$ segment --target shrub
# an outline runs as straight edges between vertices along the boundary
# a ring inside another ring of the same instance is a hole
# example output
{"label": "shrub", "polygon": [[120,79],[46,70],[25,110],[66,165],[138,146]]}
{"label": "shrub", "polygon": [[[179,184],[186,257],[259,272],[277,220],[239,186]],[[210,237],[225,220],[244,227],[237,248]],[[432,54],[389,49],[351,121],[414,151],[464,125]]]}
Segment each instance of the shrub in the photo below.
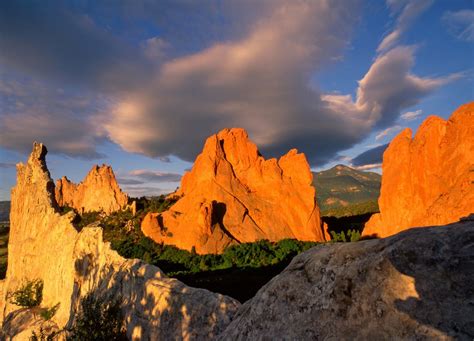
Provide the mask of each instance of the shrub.
{"label": "shrub", "polygon": [[120,300],[111,301],[107,301],[103,298],[95,298],[91,293],[82,300],[79,313],[71,329],[67,338],[68,341],[86,341],[105,340],[109,341],[120,340],[128,340],[125,332],[123,328],[123,318],[120,306]]}
{"label": "shrub", "polygon": [[18,289],[9,295],[10,303],[23,307],[35,307],[40,305],[42,300],[43,282],[44,281],[37,279],[28,281],[24,284]]}
{"label": "shrub", "polygon": [[354,242],[359,241],[361,237],[360,232],[356,230],[347,230],[347,232],[342,231],[339,233],[334,232],[336,231],[331,231],[332,241],[335,242],[349,242],[347,241]]}
{"label": "shrub", "polygon": [[40,327],[39,334],[35,334],[37,333],[34,331],[32,332],[32,336],[30,337],[30,341],[53,341],[55,338],[59,333],[58,331],[55,331],[48,333],[42,328],[44,327]]}
{"label": "shrub", "polygon": [[61,303],[58,303],[54,306],[49,308],[45,308],[40,311],[40,313],[39,313],[42,318],[47,321],[51,319],[56,313],[59,308],[60,304]]}

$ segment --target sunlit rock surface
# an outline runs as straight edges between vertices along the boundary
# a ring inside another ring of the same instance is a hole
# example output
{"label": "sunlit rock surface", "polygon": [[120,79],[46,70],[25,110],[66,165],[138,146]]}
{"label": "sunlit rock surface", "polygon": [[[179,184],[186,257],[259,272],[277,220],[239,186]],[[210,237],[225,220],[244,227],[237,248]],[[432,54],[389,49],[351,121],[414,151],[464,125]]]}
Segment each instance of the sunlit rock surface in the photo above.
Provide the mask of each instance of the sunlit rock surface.
{"label": "sunlit rock surface", "polygon": [[241,307],[234,319],[220,337],[221,340],[473,340],[474,334],[474,215],[468,220],[441,227],[418,228],[405,231],[389,238],[362,241],[354,243],[328,244],[317,246],[293,259],[292,263],[258,292],[256,296]]}
{"label": "sunlit rock surface", "polygon": [[389,236],[411,227],[420,226],[442,225],[457,221],[461,218],[474,212],[474,102],[464,105],[457,109],[447,121],[435,116],[428,117],[419,128],[413,139],[411,129],[405,129],[392,141],[383,156],[381,194],[379,200],[380,214],[373,215],[367,223],[363,231],[363,235],[377,235],[381,237]]}
{"label": "sunlit rock surface", "polygon": [[126,194],[122,192],[117,182],[113,171],[111,167],[106,165],[99,166],[94,165],[83,181],[77,185],[73,183],[65,176],[57,180],[55,191],[55,197],[59,206],[67,206],[75,208],[79,212],[102,211],[108,214],[121,209],[125,207],[128,202],[128,198]]}
{"label": "sunlit rock surface", "polygon": [[195,249],[199,253],[220,253],[229,245],[239,242],[251,242],[261,239],[275,241],[286,238],[292,238],[309,241],[325,241],[319,209],[315,200],[315,190],[312,184],[312,174],[305,156],[294,149],[278,159],[264,159],[260,154],[255,144],[250,141],[244,129],[226,129],[208,138],[202,152],[197,158],[191,171],[184,175],[180,189],[174,194],[182,197],[169,210],[161,214],[149,214],[142,222],[142,232],[156,241],[174,245],[189,250]]}
{"label": "sunlit rock surface", "polygon": [[188,287],[177,280],[168,278],[156,267],[137,260],[126,260],[110,249],[110,245],[102,241],[102,229],[98,227],[87,227],[78,232],[71,222],[74,217],[73,211],[63,215],[59,215],[54,195],[54,186],[45,163],[46,148],[36,142],[27,164],[17,164],[17,183],[12,192],[11,198],[10,235],[8,249],[8,266],[6,279],[0,282],[0,321],[3,325],[3,338],[11,337],[15,340],[26,340],[31,336],[31,332],[46,323],[30,310],[17,307],[7,301],[7,292],[16,290],[25,280],[41,279],[44,283],[42,307],[51,307],[60,303],[58,311],[47,324],[59,329],[70,326],[82,299],[89,293],[102,298],[121,299],[128,336],[134,340],[207,339],[214,337],[229,323],[240,303],[230,298],[204,290]]}

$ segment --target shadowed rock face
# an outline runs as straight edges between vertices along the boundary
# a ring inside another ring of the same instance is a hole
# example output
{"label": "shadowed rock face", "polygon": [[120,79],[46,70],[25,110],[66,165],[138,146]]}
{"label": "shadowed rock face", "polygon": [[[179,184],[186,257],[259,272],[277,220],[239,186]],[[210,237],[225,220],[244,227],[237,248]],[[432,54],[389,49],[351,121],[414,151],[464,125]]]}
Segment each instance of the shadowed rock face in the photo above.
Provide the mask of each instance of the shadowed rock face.
{"label": "shadowed rock face", "polygon": [[438,117],[428,117],[419,128],[413,140],[410,128],[402,131],[390,144],[383,156],[383,172],[381,190],[379,201],[380,214],[373,215],[367,223],[363,232],[364,235],[377,235],[381,237],[389,236],[411,227],[420,226],[442,225],[457,221],[462,217],[474,212],[474,102],[462,106],[446,121]]}
{"label": "shadowed rock face", "polygon": [[293,149],[279,159],[264,159],[243,129],[226,129],[207,139],[203,151],[197,158],[191,171],[184,175],[180,188],[175,194],[182,197],[171,209],[161,214],[149,214],[142,223],[142,232],[156,241],[174,245],[189,250],[193,248],[199,253],[220,253],[229,245],[240,242],[251,242],[261,239],[275,241],[286,238],[313,241],[325,241],[321,225],[319,209],[315,200],[315,190],[312,184],[312,174],[304,154],[299,154]]}
{"label": "shadowed rock face", "polygon": [[230,321],[239,304],[231,298],[201,289],[190,288],[177,280],[168,278],[156,267],[137,260],[126,260],[110,249],[110,244],[102,242],[102,228],[90,226],[78,232],[72,223],[75,214],[71,212],[64,215],[59,214],[54,194],[54,186],[45,163],[46,148],[36,142],[27,164],[17,164],[17,185],[12,189],[10,232],[8,251],[9,260],[6,279],[0,282],[0,321],[3,325],[3,336],[0,332],[0,339],[14,336],[18,341],[30,338],[32,330],[37,330],[43,323],[40,317],[7,302],[7,292],[17,290],[24,280],[41,279],[44,283],[42,307],[51,307],[59,303],[59,309],[48,325],[60,329],[71,325],[81,301],[89,293],[99,298],[120,299],[125,317],[125,324],[129,338],[147,340],[192,339],[209,339],[218,334]]}
{"label": "shadowed rock face", "polygon": [[415,340],[472,340],[474,336],[474,229],[474,214],[470,219],[447,226],[411,229],[389,238],[348,243],[321,245],[295,257],[289,266],[259,291],[256,296],[241,307],[233,321],[220,336],[221,340],[388,340],[396,339]]}
{"label": "shadowed rock face", "polygon": [[125,207],[128,202],[128,198],[126,194],[122,192],[116,180],[115,176],[111,167],[106,165],[99,166],[94,165],[86,177],[81,183],[77,185],[73,183],[65,176],[56,181],[55,198],[60,206],[69,206],[74,208],[80,212],[103,211],[107,214],[117,211]]}

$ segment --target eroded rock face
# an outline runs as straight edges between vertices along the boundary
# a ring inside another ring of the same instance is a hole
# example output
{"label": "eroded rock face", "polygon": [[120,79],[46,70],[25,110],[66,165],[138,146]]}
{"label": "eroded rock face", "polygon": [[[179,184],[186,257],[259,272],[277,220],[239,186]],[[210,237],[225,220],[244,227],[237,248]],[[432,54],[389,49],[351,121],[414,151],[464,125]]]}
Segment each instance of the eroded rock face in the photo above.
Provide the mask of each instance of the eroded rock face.
{"label": "eroded rock face", "polygon": [[264,159],[243,129],[226,129],[207,139],[203,151],[197,158],[191,171],[184,175],[180,189],[173,195],[182,196],[169,210],[161,214],[149,214],[142,222],[142,231],[157,242],[176,245],[180,248],[191,250],[194,246],[197,253],[220,253],[229,245],[239,242],[251,242],[261,239],[268,239],[272,241],[288,238],[311,241],[325,241],[321,225],[319,209],[315,200],[315,190],[312,184],[312,175],[305,156],[293,149],[279,159]]}
{"label": "eroded rock face", "polygon": [[389,238],[348,243],[329,244],[318,246],[294,258],[289,266],[259,291],[256,296],[241,307],[233,321],[219,338],[223,340],[439,340],[472,340],[474,336],[474,288],[472,284],[474,279],[474,214],[469,220],[442,227],[420,228],[408,230]]}
{"label": "eroded rock face", "polygon": [[188,287],[177,280],[168,278],[156,267],[137,260],[126,260],[110,249],[110,244],[102,241],[102,228],[90,226],[78,232],[71,222],[74,218],[74,212],[59,215],[54,195],[54,186],[45,163],[46,147],[36,143],[27,164],[17,164],[17,183],[12,192],[11,199],[12,203],[8,252],[9,260],[6,279],[0,283],[0,320],[3,324],[3,338],[11,337],[15,340],[24,340],[31,336],[31,332],[44,324],[40,317],[33,314],[28,310],[23,310],[7,301],[7,292],[17,290],[24,280],[42,279],[44,283],[42,307],[51,307],[59,303],[59,309],[49,324],[53,323],[58,330],[71,325],[81,301],[89,293],[102,298],[121,299],[128,336],[133,340],[206,339],[212,338],[228,324],[239,303],[231,298],[204,290]]}
{"label": "eroded rock face", "polygon": [[55,198],[60,206],[69,206],[74,208],[80,212],[103,211],[107,214],[123,209],[128,204],[128,198],[126,194],[122,192],[117,182],[113,171],[111,167],[106,165],[99,166],[95,165],[80,184],[74,184],[65,176],[56,181]]}
{"label": "eroded rock face", "polygon": [[383,172],[381,190],[379,201],[380,214],[373,215],[366,225],[362,234],[385,237],[414,226],[442,225],[457,221],[462,217],[474,212],[474,102],[459,107],[447,121],[435,116],[428,117],[419,128],[413,140],[410,128],[402,131],[390,144],[383,156]]}

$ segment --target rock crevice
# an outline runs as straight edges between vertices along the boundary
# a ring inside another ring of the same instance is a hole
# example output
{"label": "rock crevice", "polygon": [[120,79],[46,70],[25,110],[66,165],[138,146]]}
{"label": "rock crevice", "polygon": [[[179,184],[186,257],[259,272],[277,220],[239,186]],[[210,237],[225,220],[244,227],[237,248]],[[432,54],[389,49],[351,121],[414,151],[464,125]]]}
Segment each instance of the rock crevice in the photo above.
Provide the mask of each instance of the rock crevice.
{"label": "rock crevice", "polygon": [[[276,241],[286,238],[291,238],[309,241],[324,241],[325,237],[321,224],[320,214],[315,198],[315,190],[312,184],[312,174],[304,154],[299,154],[294,148],[279,159],[263,159],[255,144],[250,141],[245,130],[237,128],[223,130],[208,138],[201,153],[197,158],[191,171],[183,176],[181,186],[174,195],[181,197],[169,210],[160,214],[151,213],[142,221],[142,232],[157,242],[175,245],[180,248],[190,250],[194,248],[199,254],[220,253],[228,246],[237,242],[252,242],[262,239]],[[213,200],[226,206],[222,224],[226,232],[217,223],[210,234],[202,224],[207,219],[200,217],[203,213],[199,208]],[[163,235],[159,229],[160,218],[170,235]],[[178,216],[173,213],[177,211],[184,213]]]}

